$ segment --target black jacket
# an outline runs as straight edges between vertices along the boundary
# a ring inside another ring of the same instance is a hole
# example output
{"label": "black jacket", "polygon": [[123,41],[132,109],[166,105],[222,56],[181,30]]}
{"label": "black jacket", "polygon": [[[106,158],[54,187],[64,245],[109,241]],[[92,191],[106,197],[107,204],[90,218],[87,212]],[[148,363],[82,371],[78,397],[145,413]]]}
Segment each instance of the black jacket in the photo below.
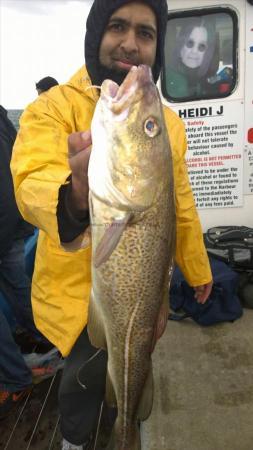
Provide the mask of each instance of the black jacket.
{"label": "black jacket", "polygon": [[7,112],[0,104],[0,259],[6,254],[11,247],[14,240],[16,239],[23,238],[33,233],[33,226],[24,221],[18,210],[15,199],[13,185],[12,177],[10,169],[10,163],[13,145],[16,138],[16,130],[14,126],[7,116]]}

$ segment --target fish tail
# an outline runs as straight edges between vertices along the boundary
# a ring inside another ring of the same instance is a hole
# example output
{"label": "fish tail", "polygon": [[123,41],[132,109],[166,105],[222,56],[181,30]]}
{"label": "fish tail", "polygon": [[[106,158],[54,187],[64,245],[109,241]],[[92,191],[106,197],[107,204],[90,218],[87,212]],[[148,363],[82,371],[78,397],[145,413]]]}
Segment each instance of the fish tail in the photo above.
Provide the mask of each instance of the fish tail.
{"label": "fish tail", "polygon": [[117,421],[117,418],[110,438],[110,440],[108,446],[107,445],[106,450],[141,450],[141,444],[140,429],[138,424],[137,424],[129,429],[127,434],[127,438],[123,440],[121,440],[122,434],[120,434],[118,429],[120,425]]}

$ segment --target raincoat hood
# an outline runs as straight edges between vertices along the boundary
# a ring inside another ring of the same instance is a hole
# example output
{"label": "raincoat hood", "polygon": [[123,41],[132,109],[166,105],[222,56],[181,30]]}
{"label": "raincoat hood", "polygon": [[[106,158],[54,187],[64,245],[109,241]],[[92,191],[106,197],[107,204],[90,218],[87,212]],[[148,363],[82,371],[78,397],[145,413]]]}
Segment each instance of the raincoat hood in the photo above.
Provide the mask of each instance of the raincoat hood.
{"label": "raincoat hood", "polygon": [[[85,48],[85,61],[88,73],[93,85],[101,85],[105,78],[108,78],[108,74],[105,68],[99,63],[99,51],[102,38],[108,22],[112,14],[118,9],[125,5],[134,1],[135,0],[95,0],[88,16],[86,25]],[[157,50],[155,63],[152,69],[154,79],[156,83],[160,74],[163,58],[163,52],[165,37],[167,22],[167,16],[168,12],[166,0],[143,0],[142,2],[151,8],[155,13],[157,21]]]}

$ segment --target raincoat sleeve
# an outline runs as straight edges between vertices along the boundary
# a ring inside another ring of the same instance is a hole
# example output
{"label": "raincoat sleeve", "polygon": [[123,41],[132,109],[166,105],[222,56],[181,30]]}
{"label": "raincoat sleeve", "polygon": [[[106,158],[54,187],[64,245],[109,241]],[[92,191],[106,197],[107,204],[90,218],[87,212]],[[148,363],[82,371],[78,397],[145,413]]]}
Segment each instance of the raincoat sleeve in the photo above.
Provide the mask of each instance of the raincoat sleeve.
{"label": "raincoat sleeve", "polygon": [[202,285],[208,283],[212,280],[212,276],[209,261],[203,240],[202,228],[196,208],[194,199],[188,176],[187,166],[185,159],[185,155],[187,147],[186,136],[183,123],[177,116],[177,121],[170,120],[169,135],[171,144],[173,160],[175,193],[176,221],[176,261],[189,285],[194,286]]}
{"label": "raincoat sleeve", "polygon": [[69,198],[69,194],[71,190],[71,178],[69,177],[70,184],[65,185],[61,186],[59,192],[58,204],[57,209],[57,218],[60,240],[63,244],[72,242],[76,238],[81,235],[90,224],[89,211],[87,210],[76,210],[71,203]]}
{"label": "raincoat sleeve", "polygon": [[57,209],[60,186],[69,183],[70,169],[68,163],[68,151],[67,144],[69,135],[73,130],[75,126],[71,113],[71,109],[64,95],[58,90],[57,96],[48,97],[46,93],[40,96],[35,102],[28,106],[22,115],[20,122],[20,128],[13,151],[11,166],[17,203],[22,215],[26,220],[47,233],[56,243],[60,245],[57,218]]}

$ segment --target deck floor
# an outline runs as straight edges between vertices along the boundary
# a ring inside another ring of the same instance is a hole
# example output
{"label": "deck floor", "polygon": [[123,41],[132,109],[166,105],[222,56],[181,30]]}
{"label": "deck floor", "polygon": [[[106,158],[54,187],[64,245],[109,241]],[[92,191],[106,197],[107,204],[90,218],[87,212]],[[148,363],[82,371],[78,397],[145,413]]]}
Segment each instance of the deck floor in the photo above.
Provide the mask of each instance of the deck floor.
{"label": "deck floor", "polygon": [[10,416],[5,419],[0,421],[0,449],[7,450],[26,450],[30,449],[37,450],[60,450],[61,436],[58,427],[59,415],[57,405],[57,398],[59,382],[61,373],[59,371],[54,377],[45,380],[39,384],[34,386],[32,391],[28,397],[22,401]]}
{"label": "deck floor", "polygon": [[[245,310],[243,317],[238,321],[205,328],[197,325],[190,320],[179,323],[169,321],[165,334],[158,344],[153,357],[155,388],[154,405],[150,418],[141,426],[142,442],[142,450],[253,450],[253,322],[253,310]],[[57,393],[61,374],[59,371],[54,377],[34,386],[30,396],[7,419],[0,421],[0,450],[61,450],[61,438],[58,426],[59,416],[57,405]],[[100,450],[99,445],[95,450]]]}

